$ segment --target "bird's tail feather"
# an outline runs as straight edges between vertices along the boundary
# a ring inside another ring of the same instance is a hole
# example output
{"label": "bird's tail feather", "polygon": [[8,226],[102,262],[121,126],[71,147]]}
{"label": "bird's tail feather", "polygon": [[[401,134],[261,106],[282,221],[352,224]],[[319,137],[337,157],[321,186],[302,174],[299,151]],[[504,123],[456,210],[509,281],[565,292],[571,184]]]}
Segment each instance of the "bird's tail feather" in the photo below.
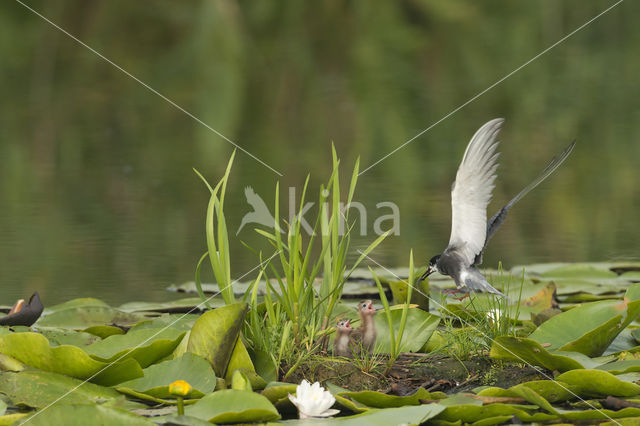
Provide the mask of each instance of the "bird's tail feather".
{"label": "bird's tail feather", "polygon": [[548,177],[563,163],[573,150],[576,142],[574,140],[561,154],[553,158],[544,170],[528,185],[514,197],[488,221],[486,238],[485,242],[485,246],[491,236],[503,222],[509,209],[518,201],[542,182]]}

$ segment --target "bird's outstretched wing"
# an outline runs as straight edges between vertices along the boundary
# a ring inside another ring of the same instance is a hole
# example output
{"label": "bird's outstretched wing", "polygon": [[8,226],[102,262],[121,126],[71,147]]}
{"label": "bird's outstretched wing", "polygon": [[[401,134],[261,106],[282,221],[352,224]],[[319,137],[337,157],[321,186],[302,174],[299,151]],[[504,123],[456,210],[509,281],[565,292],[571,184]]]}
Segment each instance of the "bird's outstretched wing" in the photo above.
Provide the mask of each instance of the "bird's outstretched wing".
{"label": "bird's outstretched wing", "polygon": [[575,140],[571,144],[569,144],[561,154],[553,158],[544,170],[528,185],[522,190],[494,215],[489,220],[487,223],[487,228],[486,237],[483,249],[476,257],[474,264],[482,264],[482,251],[484,251],[489,240],[504,221],[510,208],[518,201],[537,186],[554,172],[566,159],[572,151],[575,145]]}
{"label": "bird's outstretched wing", "polygon": [[469,265],[473,264],[476,257],[484,248],[487,232],[487,223],[486,210],[492,196],[496,174],[498,153],[495,152],[499,142],[495,140],[504,120],[500,118],[489,121],[478,130],[469,143],[457,172],[455,181],[452,187],[452,226],[448,250],[454,249],[462,255]]}

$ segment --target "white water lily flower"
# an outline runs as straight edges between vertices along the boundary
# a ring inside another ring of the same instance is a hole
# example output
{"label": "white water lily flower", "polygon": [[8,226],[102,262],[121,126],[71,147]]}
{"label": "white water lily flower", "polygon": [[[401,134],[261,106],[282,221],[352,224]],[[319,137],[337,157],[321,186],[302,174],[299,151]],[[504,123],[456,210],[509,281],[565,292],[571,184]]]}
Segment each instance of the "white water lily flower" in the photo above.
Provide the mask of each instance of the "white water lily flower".
{"label": "white water lily flower", "polygon": [[335,403],[335,399],[331,393],[320,386],[320,382],[316,382],[312,385],[307,380],[303,380],[296,388],[296,395],[289,394],[289,399],[298,409],[300,419],[315,417],[329,417],[339,413],[339,410],[329,408]]}

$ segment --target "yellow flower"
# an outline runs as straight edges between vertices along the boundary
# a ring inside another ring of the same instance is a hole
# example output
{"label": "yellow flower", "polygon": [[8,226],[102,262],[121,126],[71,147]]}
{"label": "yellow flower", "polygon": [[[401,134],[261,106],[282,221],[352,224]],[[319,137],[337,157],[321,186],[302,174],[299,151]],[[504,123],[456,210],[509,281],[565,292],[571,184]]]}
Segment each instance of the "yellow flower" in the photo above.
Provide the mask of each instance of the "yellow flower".
{"label": "yellow flower", "polygon": [[169,385],[169,392],[173,395],[185,397],[191,393],[192,389],[191,385],[187,382],[183,380],[177,380]]}

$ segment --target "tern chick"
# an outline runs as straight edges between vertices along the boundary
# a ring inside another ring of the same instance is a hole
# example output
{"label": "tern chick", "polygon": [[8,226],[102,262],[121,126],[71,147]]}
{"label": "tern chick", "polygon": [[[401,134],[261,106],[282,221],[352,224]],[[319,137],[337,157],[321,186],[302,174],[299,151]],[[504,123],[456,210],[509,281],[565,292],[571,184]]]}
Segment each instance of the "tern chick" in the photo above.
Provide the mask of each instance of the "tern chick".
{"label": "tern chick", "polygon": [[334,355],[337,356],[352,357],[352,352],[350,346],[350,340],[351,342],[350,334],[354,331],[350,324],[350,319],[342,319],[337,322],[336,329],[336,336],[334,342]]}

